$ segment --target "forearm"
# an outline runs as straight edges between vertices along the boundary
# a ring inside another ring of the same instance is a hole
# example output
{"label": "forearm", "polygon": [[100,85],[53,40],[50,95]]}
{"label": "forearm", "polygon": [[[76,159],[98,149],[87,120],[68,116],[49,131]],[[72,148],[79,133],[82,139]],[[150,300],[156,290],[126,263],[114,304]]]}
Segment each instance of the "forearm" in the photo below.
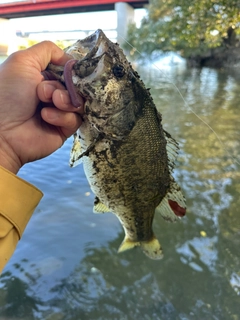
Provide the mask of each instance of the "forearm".
{"label": "forearm", "polygon": [[0,273],[8,261],[14,251],[17,244],[23,233],[28,222],[32,215],[34,210],[38,204],[43,195],[42,192],[27,182],[21,179],[4,168],[0,166]]}
{"label": "forearm", "polygon": [[19,159],[14,152],[14,151],[4,137],[3,137],[0,132],[0,166],[1,166],[10,171],[13,173],[17,174],[22,165]]}

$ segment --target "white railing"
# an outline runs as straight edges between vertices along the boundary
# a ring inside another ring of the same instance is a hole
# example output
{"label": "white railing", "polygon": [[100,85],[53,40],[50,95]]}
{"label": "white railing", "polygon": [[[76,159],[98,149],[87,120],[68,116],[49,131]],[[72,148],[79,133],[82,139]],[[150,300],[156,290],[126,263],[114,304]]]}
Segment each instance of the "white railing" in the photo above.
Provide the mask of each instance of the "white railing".
{"label": "white railing", "polygon": [[[17,31],[16,34],[18,37],[36,40],[42,41],[43,40],[49,40],[54,41],[58,40],[63,41],[67,40],[72,41],[80,39],[83,39],[97,30],[94,29],[90,30],[71,30],[43,31],[33,31],[25,32]],[[115,29],[104,29],[103,31],[111,41],[116,41],[117,37],[117,30]]]}

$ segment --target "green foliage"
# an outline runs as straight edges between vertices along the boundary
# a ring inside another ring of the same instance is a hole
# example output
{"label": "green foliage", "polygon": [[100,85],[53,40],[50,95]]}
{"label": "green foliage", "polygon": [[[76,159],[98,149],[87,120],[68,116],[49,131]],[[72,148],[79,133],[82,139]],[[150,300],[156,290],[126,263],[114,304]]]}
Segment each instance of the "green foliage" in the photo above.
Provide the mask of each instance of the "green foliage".
{"label": "green foliage", "polygon": [[155,50],[170,51],[176,51],[180,53],[182,57],[187,58],[195,56],[208,56],[210,50],[221,47],[233,47],[237,45],[236,35],[239,34],[240,16],[240,4],[239,0],[180,0],[150,0],[148,15],[143,21],[139,29],[134,25],[129,26],[129,36],[128,41],[142,52],[151,53]]}

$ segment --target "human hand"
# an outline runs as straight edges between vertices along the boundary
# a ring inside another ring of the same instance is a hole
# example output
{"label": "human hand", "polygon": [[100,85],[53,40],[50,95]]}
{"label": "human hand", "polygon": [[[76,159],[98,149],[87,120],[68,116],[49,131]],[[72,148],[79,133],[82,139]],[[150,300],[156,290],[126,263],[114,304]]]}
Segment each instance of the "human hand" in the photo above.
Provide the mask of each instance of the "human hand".
{"label": "human hand", "polygon": [[71,58],[54,44],[47,40],[28,49],[14,53],[0,66],[0,165],[16,174],[21,166],[28,162],[40,159],[47,156],[62,146],[65,140],[73,134],[81,124],[81,114],[83,110],[83,100],[78,109],[71,104],[68,93],[62,85],[56,81],[45,81],[41,73],[47,66],[49,62],[60,65],[63,65]]}

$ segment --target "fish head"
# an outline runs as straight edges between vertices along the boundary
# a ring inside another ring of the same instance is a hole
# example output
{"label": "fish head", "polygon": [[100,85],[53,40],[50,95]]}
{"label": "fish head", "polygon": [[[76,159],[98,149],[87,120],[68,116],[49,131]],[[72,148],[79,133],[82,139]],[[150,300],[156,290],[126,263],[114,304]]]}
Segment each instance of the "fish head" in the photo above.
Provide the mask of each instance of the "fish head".
{"label": "fish head", "polygon": [[98,30],[90,36],[82,40],[78,41],[72,46],[65,51],[69,54],[76,60],[72,68],[72,82],[77,93],[84,97],[86,101],[84,113],[88,120],[97,130],[114,139],[122,139],[131,131],[135,124],[140,102],[138,88],[139,76],[132,68],[119,45],[110,41],[101,30]]}

